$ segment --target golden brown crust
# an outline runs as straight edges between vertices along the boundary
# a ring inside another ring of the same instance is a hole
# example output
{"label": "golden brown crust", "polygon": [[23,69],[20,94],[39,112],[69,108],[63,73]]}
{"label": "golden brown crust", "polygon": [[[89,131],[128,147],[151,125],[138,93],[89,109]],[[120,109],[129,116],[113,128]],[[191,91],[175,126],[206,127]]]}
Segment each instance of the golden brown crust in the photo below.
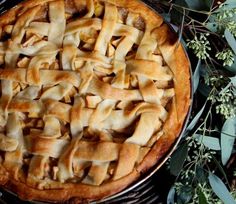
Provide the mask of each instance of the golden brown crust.
{"label": "golden brown crust", "polygon": [[[129,185],[131,181],[137,180],[140,175],[137,171],[133,171],[132,173],[125,177],[121,179],[104,184],[98,187],[82,184],[63,184],[55,182],[53,189],[47,190],[41,190],[35,189],[30,187],[24,183],[11,179],[11,181],[6,182],[5,176],[1,176],[0,178],[5,181],[4,187],[12,191],[17,193],[20,198],[24,200],[38,200],[42,201],[55,202],[59,201],[62,202],[70,199],[74,199],[80,201],[86,198],[86,200],[94,200],[102,198],[120,191]],[[1,175],[7,174],[7,171],[2,170]]]}
{"label": "golden brown crust", "polygon": [[154,12],[149,8],[142,2],[139,0],[128,0],[130,1],[124,0],[100,0],[103,1],[109,2],[119,7],[123,7],[128,9],[132,12],[140,14],[145,20],[146,21],[152,26],[159,27],[163,22],[163,18],[156,13]]}
{"label": "golden brown crust", "polygon": [[171,106],[168,117],[164,125],[163,130],[165,132],[164,136],[159,139],[146,156],[143,162],[138,166],[138,171],[142,172],[147,170],[158,162],[167,152],[173,144],[179,135],[181,131],[187,114],[190,106],[191,101],[190,98],[191,94],[190,71],[190,63],[187,57],[182,45],[177,42],[176,36],[170,28],[165,24],[158,28],[161,32],[155,32],[158,34],[157,39],[159,39],[160,46],[160,50],[166,62],[169,66],[174,74],[175,78],[174,79],[175,97]]}
{"label": "golden brown crust", "polygon": [[[175,141],[183,126],[190,104],[190,75],[189,71],[190,65],[181,43],[176,47],[177,44],[175,35],[166,24],[163,24],[163,19],[158,15],[148,8],[141,2],[134,0],[105,0],[107,1],[121,7],[127,8],[131,11],[140,13],[153,27],[160,27],[156,30],[153,30],[153,35],[155,35],[158,40],[160,50],[166,62],[174,74],[174,86],[176,95],[169,111],[169,114],[164,126],[164,135],[154,145],[149,153],[145,157],[141,164],[128,175],[120,179],[102,185],[98,187],[82,184],[63,184],[56,182],[49,185],[54,190],[39,190],[30,187],[24,183],[8,177],[8,173],[3,166],[0,166],[0,184],[5,188],[17,193],[20,198],[28,200],[38,200],[55,202],[58,201],[65,201],[69,199],[74,199],[74,203],[78,203],[85,198],[89,200],[94,200],[103,198],[116,193],[122,190],[131,184],[139,178],[141,174],[145,172],[158,162],[168,151]],[[52,0],[29,0],[20,4],[0,17],[0,25],[5,25],[16,20],[17,15],[21,10],[51,1]]]}
{"label": "golden brown crust", "polygon": [[11,23],[15,21],[16,20],[19,13],[23,12],[28,9],[38,5],[41,5],[48,2],[53,1],[54,0],[39,0],[35,1],[31,0],[27,1],[27,0],[20,3],[8,11],[4,13],[4,14],[0,16],[0,26],[6,25]]}

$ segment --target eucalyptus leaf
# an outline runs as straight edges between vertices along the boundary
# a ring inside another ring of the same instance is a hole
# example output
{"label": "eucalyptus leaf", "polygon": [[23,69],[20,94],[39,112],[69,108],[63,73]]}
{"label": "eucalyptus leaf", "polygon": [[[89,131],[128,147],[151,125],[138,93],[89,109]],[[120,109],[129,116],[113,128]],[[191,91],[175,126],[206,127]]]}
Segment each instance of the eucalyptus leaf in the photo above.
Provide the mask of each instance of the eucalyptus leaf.
{"label": "eucalyptus leaf", "polygon": [[[211,89],[204,81],[203,79],[203,81],[199,81],[198,87],[197,91],[198,90],[203,96],[208,97],[211,90]],[[205,64],[201,64],[200,72],[200,76],[204,78],[207,77],[209,77],[209,71],[207,69]]]}
{"label": "eucalyptus leaf", "polygon": [[197,123],[201,116],[204,110],[207,103],[207,100],[201,109],[195,116],[187,127],[186,129],[186,133],[184,134],[187,134],[187,132],[193,129]]}
{"label": "eucalyptus leaf", "polygon": [[232,84],[236,87],[236,76],[232,77],[230,79]]}
{"label": "eucalyptus leaf", "polygon": [[4,4],[6,1],[7,0],[2,0],[0,3],[0,5]]}
{"label": "eucalyptus leaf", "polygon": [[228,5],[230,4],[226,5],[225,5],[215,10],[214,13],[218,13],[224,11],[224,10],[228,10],[236,7],[236,4]]}
{"label": "eucalyptus leaf", "polygon": [[187,7],[188,5],[186,1],[187,0],[176,0],[175,3],[176,4],[180,6]]}
{"label": "eucalyptus leaf", "polygon": [[236,204],[236,202],[233,198],[231,194],[229,192],[225,185],[220,178],[213,174],[209,172],[209,177],[208,175],[209,182],[213,190],[218,197],[226,204]]}
{"label": "eucalyptus leaf", "polygon": [[185,0],[188,5],[189,8],[197,10],[203,10],[208,11],[210,8],[212,4],[212,0]]}
{"label": "eucalyptus leaf", "polygon": [[176,25],[182,24],[181,23],[183,9],[177,8],[173,9],[175,8],[173,8],[170,13],[171,18],[171,22],[172,22]]}
{"label": "eucalyptus leaf", "polygon": [[206,28],[210,30],[210,31],[215,33],[216,31],[217,33],[217,24],[214,22],[210,22],[206,23]]}
{"label": "eucalyptus leaf", "polygon": [[230,118],[226,120],[222,128],[221,133],[221,158],[223,165],[225,165],[230,157],[232,152],[235,139],[236,138],[229,135],[235,135],[236,133],[236,117],[233,118]]}
{"label": "eucalyptus leaf", "polygon": [[[173,6],[173,7],[170,13],[171,14],[171,18],[172,22],[174,22],[176,25],[180,25],[181,23],[182,18],[183,14],[182,14],[184,9],[176,6]],[[184,1],[186,0],[176,0],[175,3],[177,5],[181,6],[186,7],[188,6],[186,2]],[[188,12],[189,11],[186,11],[186,15]]]}
{"label": "eucalyptus leaf", "polygon": [[220,7],[215,10],[214,13],[218,13],[223,12],[223,11],[232,9],[236,7],[236,2],[233,0],[235,2],[227,3],[227,0],[226,2],[226,3],[225,3]]}
{"label": "eucalyptus leaf", "polygon": [[209,22],[216,23],[217,21],[217,16],[215,15],[210,15],[208,21]]}
{"label": "eucalyptus leaf", "polygon": [[236,74],[236,55],[234,55],[234,63],[230,66],[229,66],[224,67],[231,72]]}
{"label": "eucalyptus leaf", "polygon": [[198,88],[198,90],[203,96],[208,97],[210,92],[211,92],[211,88],[207,85],[204,83],[199,83]]}
{"label": "eucalyptus leaf", "polygon": [[205,76],[209,76],[209,71],[207,70],[207,66],[209,65],[201,64],[200,75],[200,76],[205,77]]}
{"label": "eucalyptus leaf", "polygon": [[213,158],[212,156],[213,160],[215,163],[217,167],[224,177],[224,178],[226,181],[227,185],[229,185],[229,182],[226,174],[223,168],[216,158],[213,156]]}
{"label": "eucalyptus leaf", "polygon": [[209,8],[211,9],[212,8],[214,4],[214,0],[203,0],[204,4]]}
{"label": "eucalyptus leaf", "polygon": [[227,10],[232,9],[236,7],[236,1],[234,0],[226,0],[221,7],[220,7],[214,12],[220,12],[224,10]]}
{"label": "eucalyptus leaf", "polygon": [[223,2],[225,3],[223,4],[227,5],[236,6],[236,4],[235,0],[227,0]]}
{"label": "eucalyptus leaf", "polygon": [[170,13],[163,13],[161,14],[164,19],[166,22],[170,22],[171,18]]}
{"label": "eucalyptus leaf", "polygon": [[201,204],[208,204],[208,202],[205,195],[200,188],[199,188],[197,192],[198,192],[198,203]]}
{"label": "eucalyptus leaf", "polygon": [[196,178],[198,182],[199,183],[204,184],[207,180],[208,175],[206,173],[202,166],[200,166],[200,165],[196,167]]}
{"label": "eucalyptus leaf", "polygon": [[178,26],[174,25],[175,24],[170,24],[172,28],[173,28],[175,32],[178,32],[178,28],[179,30]]}
{"label": "eucalyptus leaf", "polygon": [[201,8],[201,0],[193,0],[195,1],[190,0],[186,0],[186,2],[189,8],[198,10],[199,9]]}
{"label": "eucalyptus leaf", "polygon": [[188,185],[186,185],[181,188],[181,192],[179,196],[178,194],[178,200],[176,201],[179,201],[184,204],[189,203],[190,199],[191,200],[193,193],[193,191],[192,186]]}
{"label": "eucalyptus leaf", "polygon": [[224,35],[230,47],[231,47],[235,54],[236,56],[236,40],[232,34],[227,28],[224,33]]}
{"label": "eucalyptus leaf", "polygon": [[174,176],[178,176],[179,172],[180,172],[187,157],[188,151],[188,145],[186,142],[184,143],[178,147],[176,151],[172,154],[172,156],[170,160],[170,170],[171,174],[176,175]]}
{"label": "eucalyptus leaf", "polygon": [[201,143],[205,146],[209,148],[210,149],[215,150],[217,151],[221,149],[220,147],[220,143],[219,139],[214,137],[208,136],[205,135],[205,136],[199,134],[195,134],[194,137]]}
{"label": "eucalyptus leaf", "polygon": [[222,94],[226,92],[226,90],[228,90],[231,85],[231,82],[229,82],[220,92],[220,94]]}
{"label": "eucalyptus leaf", "polygon": [[195,72],[194,70],[193,81],[193,87],[194,93],[195,93],[198,87],[200,76],[200,70],[201,64],[201,60],[199,59],[197,64],[196,67]]}
{"label": "eucalyptus leaf", "polygon": [[174,200],[175,194],[175,190],[174,186],[172,186],[169,191],[168,195],[167,196],[167,204],[174,204],[175,203]]}

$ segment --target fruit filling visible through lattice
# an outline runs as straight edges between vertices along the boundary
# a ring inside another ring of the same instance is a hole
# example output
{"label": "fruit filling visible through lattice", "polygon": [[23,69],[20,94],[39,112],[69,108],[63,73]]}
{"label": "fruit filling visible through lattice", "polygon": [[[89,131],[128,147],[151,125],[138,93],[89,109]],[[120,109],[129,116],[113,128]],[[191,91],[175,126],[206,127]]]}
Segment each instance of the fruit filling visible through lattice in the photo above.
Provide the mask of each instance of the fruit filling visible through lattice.
{"label": "fruit filling visible through lattice", "polygon": [[143,19],[140,15],[106,2],[90,1],[85,5],[74,5],[66,4],[62,1],[50,2],[21,11],[15,22],[10,22],[2,27],[0,47],[0,77],[1,81],[0,116],[0,149],[4,154],[3,166],[13,175],[16,180],[26,180],[26,184],[39,188],[46,188],[56,182],[69,182],[99,185],[110,180],[115,180],[127,175],[140,163],[153,145],[163,134],[161,128],[168,115],[167,107],[174,95],[173,78],[171,71],[164,61],[158,47],[157,39],[152,36],[154,27]]}

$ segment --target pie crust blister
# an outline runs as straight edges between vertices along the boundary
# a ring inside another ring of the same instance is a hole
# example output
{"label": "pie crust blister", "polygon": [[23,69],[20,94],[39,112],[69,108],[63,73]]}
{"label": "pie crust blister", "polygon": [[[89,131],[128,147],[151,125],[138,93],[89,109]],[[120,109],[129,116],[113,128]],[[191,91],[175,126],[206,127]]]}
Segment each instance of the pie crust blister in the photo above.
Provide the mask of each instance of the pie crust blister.
{"label": "pie crust blister", "polygon": [[139,11],[135,12],[118,6],[111,1],[98,1],[94,0],[80,1],[42,0],[37,4],[31,3],[17,11],[16,20],[2,20],[1,25],[0,60],[1,67],[0,72],[1,85],[0,112],[0,132],[1,168],[5,169],[14,180],[21,182],[34,189],[53,189],[58,185],[69,183],[99,186],[122,178],[128,175],[140,164],[156,142],[164,135],[163,125],[168,117],[168,112],[173,103],[175,94],[174,81],[174,74],[165,61],[158,45],[162,39],[155,36],[156,28],[163,23],[160,17],[160,25],[154,24],[146,20]]}

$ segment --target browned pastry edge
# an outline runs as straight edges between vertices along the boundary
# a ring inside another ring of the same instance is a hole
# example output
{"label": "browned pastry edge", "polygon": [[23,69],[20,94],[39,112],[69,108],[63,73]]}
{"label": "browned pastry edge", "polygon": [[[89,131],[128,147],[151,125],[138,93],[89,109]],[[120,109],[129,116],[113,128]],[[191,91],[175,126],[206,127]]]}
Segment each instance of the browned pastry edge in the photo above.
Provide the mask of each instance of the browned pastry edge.
{"label": "browned pastry edge", "polygon": [[172,71],[174,75],[174,79],[175,97],[169,111],[168,117],[163,127],[164,134],[154,145],[151,150],[146,156],[141,164],[137,168],[139,172],[143,172],[147,170],[158,162],[164,154],[166,154],[176,139],[179,135],[181,131],[187,114],[191,103],[190,97],[191,93],[190,74],[190,64],[185,52],[181,44],[177,42],[177,37],[169,27],[167,24],[163,23],[158,29],[157,35],[154,30],[153,33],[157,38],[159,42],[159,47],[165,61],[168,65]]}
{"label": "browned pastry edge", "polygon": [[[158,162],[167,152],[173,144],[180,133],[190,105],[190,75],[189,71],[190,65],[181,43],[176,48],[176,39],[175,35],[166,24],[162,24],[163,22],[162,18],[148,8],[142,3],[135,0],[105,0],[113,3],[118,6],[130,9],[129,10],[137,13],[137,11],[147,20],[157,27],[162,26],[153,32],[153,34],[158,40],[161,52],[167,64],[168,64],[175,76],[174,83],[175,92],[176,94],[168,114],[168,118],[163,127],[164,134],[155,144],[140,165],[128,175],[118,180],[107,183],[100,186],[93,186],[82,184],[74,184],[70,183],[64,184],[57,182],[52,186],[54,190],[42,190],[34,189],[10,177],[9,173],[0,164],[0,184],[5,188],[17,193],[20,198],[28,200],[38,200],[51,202],[64,201],[70,199],[71,203],[80,203],[85,200],[91,200],[100,199],[116,193],[124,189],[138,179],[141,174],[145,172]],[[17,16],[17,13],[21,10],[51,1],[52,0],[29,0],[18,5],[0,17],[0,26],[14,21]]]}
{"label": "browned pastry edge", "polygon": [[82,184],[67,184],[61,185],[57,188],[48,190],[42,190],[34,189],[30,187],[25,184],[5,176],[4,176],[8,172],[1,172],[0,179],[3,180],[10,179],[5,185],[5,187],[13,192],[17,192],[18,196],[22,199],[27,200],[37,200],[51,202],[58,202],[58,201],[62,202],[70,199],[71,202],[75,203],[79,203],[86,200],[90,200],[99,199],[115,193],[120,191],[130,184],[130,182],[135,180],[139,177],[139,173],[137,171],[133,171],[132,173],[122,179],[117,180],[112,182],[110,182],[101,186],[93,186]]}

